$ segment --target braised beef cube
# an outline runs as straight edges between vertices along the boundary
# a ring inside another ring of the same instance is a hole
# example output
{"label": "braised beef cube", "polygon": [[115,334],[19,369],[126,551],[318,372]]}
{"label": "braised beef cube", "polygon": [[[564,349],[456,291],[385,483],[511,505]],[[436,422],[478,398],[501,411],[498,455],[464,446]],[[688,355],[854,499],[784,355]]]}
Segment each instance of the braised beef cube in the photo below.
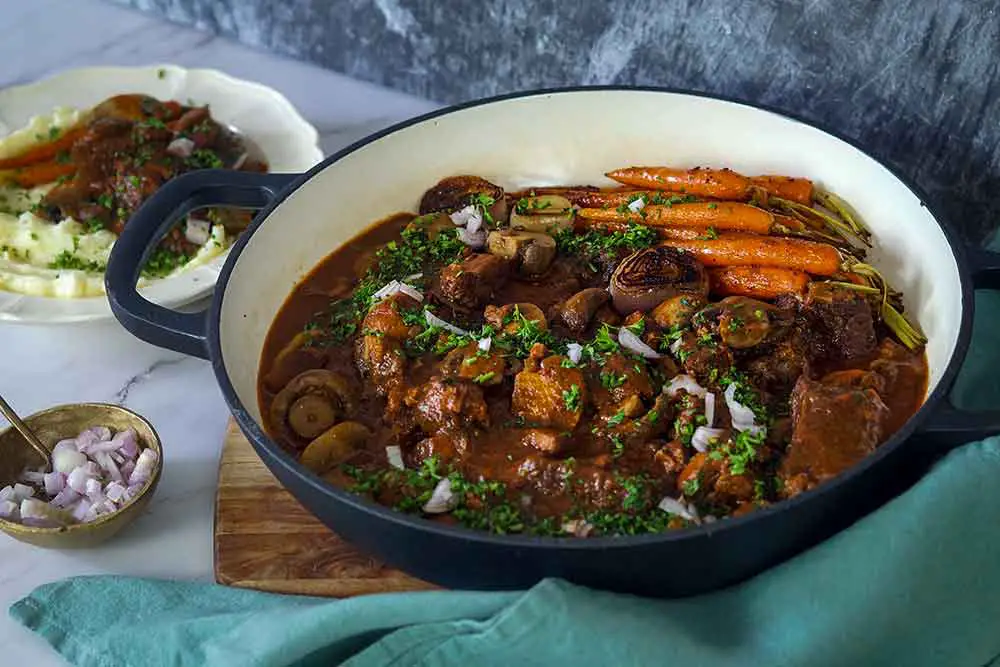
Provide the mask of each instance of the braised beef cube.
{"label": "braised beef cube", "polygon": [[415,409],[417,422],[426,433],[433,434],[442,430],[460,430],[471,425],[483,427],[489,427],[489,416],[487,407],[480,387],[470,382],[449,378],[436,377],[425,383],[409,390],[406,394],[404,401],[407,406]]}
{"label": "braised beef cube", "polygon": [[554,429],[539,429],[529,429],[524,432],[521,439],[522,445],[535,449],[544,454],[552,456],[564,454],[571,443],[570,438],[566,432],[561,432]]}
{"label": "braised beef cube", "polygon": [[366,333],[372,333],[386,336],[400,340],[404,340],[409,336],[411,327],[403,319],[401,312],[406,309],[414,310],[420,308],[420,303],[408,295],[401,293],[396,293],[376,303],[368,312],[362,321],[361,330]]}
{"label": "braised beef cube", "polygon": [[803,310],[810,334],[811,351],[814,358],[830,360],[854,360],[871,355],[876,349],[875,319],[872,305],[864,296],[855,291],[814,281],[809,287]]}
{"label": "braised beef cube", "polygon": [[510,266],[508,261],[491,254],[475,254],[458,263],[448,265],[441,270],[439,277],[439,290],[441,298],[454,307],[472,310],[481,308],[507,281],[510,271]]}
{"label": "braised beef cube", "polygon": [[806,346],[800,336],[793,335],[772,346],[765,354],[756,357],[746,363],[746,371],[754,385],[771,394],[786,396],[806,368]]}
{"label": "braised beef cube", "polygon": [[603,365],[592,370],[588,377],[588,382],[595,405],[602,416],[611,417],[622,411],[625,417],[632,418],[645,411],[643,401],[651,398],[654,392],[652,382],[646,367],[643,363],[629,359],[621,354],[616,353],[607,356]]}
{"label": "braised beef cube", "polygon": [[927,386],[926,360],[922,349],[914,351],[909,350],[889,338],[882,341],[878,351],[878,358],[870,364],[870,370],[881,378],[884,388],[879,392],[885,399],[890,410],[890,415],[886,425],[886,434],[894,432],[919,408],[926,394]]}
{"label": "braised beef cube", "polygon": [[677,484],[684,496],[701,501],[715,508],[730,510],[754,498],[754,478],[747,472],[733,473],[727,458],[713,458],[706,453],[698,452],[690,459],[677,479]]}
{"label": "braised beef cube", "polygon": [[408,467],[417,469],[424,460],[435,456],[441,464],[446,464],[457,460],[468,450],[469,442],[464,432],[452,431],[437,433],[420,441],[410,450],[404,454],[404,459]]}
{"label": "braised beef cube", "polygon": [[792,410],[793,432],[786,454],[779,467],[779,475],[783,483],[783,495],[791,497],[843,472],[874,451],[881,441],[883,433],[883,425],[888,409],[876,391],[870,388],[854,387],[840,383],[815,381],[803,376],[797,383],[792,394]]}
{"label": "braised beef cube", "polygon": [[440,370],[443,375],[453,375],[463,379],[472,381],[481,386],[490,386],[502,383],[506,366],[505,358],[502,354],[494,352],[485,352],[479,349],[478,344],[474,342],[450,351],[441,363]]}
{"label": "braised beef cube", "polygon": [[580,421],[588,397],[587,387],[580,369],[563,367],[562,363],[565,357],[554,355],[545,358],[540,364],[530,356],[523,370],[516,375],[511,405],[512,412],[521,417],[529,424],[550,427],[565,431],[572,431]]}
{"label": "braised beef cube", "polygon": [[685,332],[679,340],[676,355],[680,360],[687,374],[694,376],[702,384],[712,384],[725,375],[733,365],[733,359],[732,352],[715,337],[710,334],[699,336],[691,332]]}
{"label": "braised beef cube", "polygon": [[371,382],[379,396],[387,397],[387,412],[391,414],[399,409],[402,396],[405,390],[404,377],[407,361],[399,341],[385,336],[365,335],[358,339],[355,348],[355,359],[359,372]]}

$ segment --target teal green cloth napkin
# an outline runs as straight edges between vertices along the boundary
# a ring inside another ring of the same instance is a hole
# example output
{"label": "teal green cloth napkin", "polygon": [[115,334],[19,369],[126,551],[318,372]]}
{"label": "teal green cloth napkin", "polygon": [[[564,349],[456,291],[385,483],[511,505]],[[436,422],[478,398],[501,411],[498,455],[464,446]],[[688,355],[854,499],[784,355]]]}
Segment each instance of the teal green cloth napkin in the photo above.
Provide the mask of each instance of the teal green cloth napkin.
{"label": "teal green cloth napkin", "polygon": [[[84,667],[159,667],[381,665],[500,666],[571,665],[575,667],[632,665],[697,666],[812,666],[871,665],[1000,667],[1000,437],[956,449],[908,492],[818,547],[739,586],[701,597],[666,602],[594,591],[556,580],[545,580],[528,591],[511,593],[441,592],[376,595],[345,600],[279,596],[212,585],[116,577],[79,577],[41,586],[10,609],[12,617],[44,638],[71,663]],[[988,323],[1000,321],[1000,293],[977,294],[979,335],[954,392],[955,403],[970,410],[1000,406],[1000,349],[990,339]]]}

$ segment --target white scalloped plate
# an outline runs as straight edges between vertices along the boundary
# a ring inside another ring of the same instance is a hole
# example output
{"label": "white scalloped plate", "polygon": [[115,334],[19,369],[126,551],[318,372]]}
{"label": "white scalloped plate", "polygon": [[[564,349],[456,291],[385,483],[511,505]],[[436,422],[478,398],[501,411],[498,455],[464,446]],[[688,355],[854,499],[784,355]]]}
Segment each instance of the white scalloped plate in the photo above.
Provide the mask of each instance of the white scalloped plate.
{"label": "white scalloped plate", "polygon": [[[323,158],[316,129],[306,121],[283,95],[263,85],[234,78],[216,70],[183,68],[171,65],[136,67],[99,67],[70,70],[34,83],[0,90],[0,137],[26,125],[32,117],[51,113],[55,107],[64,106],[86,109],[113,95],[127,93],[142,93],[161,99],[210,105],[212,116],[220,122],[235,127],[261,149],[272,172],[295,173],[306,171]],[[0,291],[0,321],[42,324],[77,322],[113,318],[106,297],[74,298],[48,298]],[[179,307],[211,293],[228,251],[203,265],[169,278],[154,281],[140,290],[144,297],[164,306]]]}

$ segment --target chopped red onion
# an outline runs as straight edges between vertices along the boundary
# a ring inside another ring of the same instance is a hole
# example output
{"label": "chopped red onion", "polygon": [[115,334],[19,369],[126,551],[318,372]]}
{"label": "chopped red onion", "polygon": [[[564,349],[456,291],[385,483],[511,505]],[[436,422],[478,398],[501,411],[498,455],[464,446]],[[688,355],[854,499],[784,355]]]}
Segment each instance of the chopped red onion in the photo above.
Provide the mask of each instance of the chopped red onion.
{"label": "chopped red onion", "polygon": [[423,273],[416,273],[408,276],[404,277],[404,282],[411,282],[417,280],[423,279]]}
{"label": "chopped red onion", "polygon": [[577,343],[569,343],[567,346],[567,356],[574,364],[579,363],[581,358],[582,358],[583,346]]}
{"label": "chopped red onion", "polygon": [[158,458],[156,452],[151,449],[144,449],[137,460],[136,465],[128,481],[129,486],[147,482],[152,475]]}
{"label": "chopped red onion", "polygon": [[53,462],[53,469],[58,472],[69,475],[75,469],[85,465],[87,461],[86,455],[77,451],[75,443],[72,450],[68,448],[59,449],[58,447],[53,450],[52,458]]}
{"label": "chopped red onion", "polygon": [[433,314],[430,310],[425,309],[424,314],[425,320],[428,325],[443,328],[453,333],[465,336],[469,335],[469,332],[454,325],[449,323]]}
{"label": "chopped red onion", "polygon": [[185,224],[185,239],[194,244],[200,246],[206,245],[211,237],[212,222],[206,220],[189,217]]}
{"label": "chopped red onion", "polygon": [[130,479],[131,475],[135,468],[135,460],[129,459],[121,466],[120,471],[124,480]]}
{"label": "chopped red onion", "polygon": [[2,500],[0,503],[0,518],[6,519],[12,521],[17,521],[20,519],[19,504],[11,500]]}
{"label": "chopped red onion", "polygon": [[492,341],[492,337],[486,337],[479,340],[477,344],[478,349],[483,352],[489,352],[491,348]]}
{"label": "chopped red onion", "polygon": [[81,498],[81,494],[66,485],[50,502],[55,507],[67,508],[74,504]]}
{"label": "chopped red onion", "polygon": [[33,497],[35,494],[35,489],[29,486],[18,483],[13,484],[13,493],[11,499],[17,502],[21,502],[25,499]]}
{"label": "chopped red onion", "polygon": [[26,470],[22,472],[21,481],[31,484],[39,485],[44,483],[44,478],[45,474],[42,472],[30,470]]}
{"label": "chopped red onion", "polygon": [[87,492],[87,482],[97,477],[90,472],[86,466],[80,466],[71,471],[67,478],[67,485],[76,492],[83,494]]}
{"label": "chopped red onion", "polygon": [[105,495],[107,499],[115,503],[121,502],[124,497],[127,490],[127,487],[117,481],[110,482],[105,489]]}
{"label": "chopped red onion", "polygon": [[123,481],[122,476],[118,467],[114,462],[109,454],[105,452],[98,452],[95,456],[95,461],[101,466],[102,470],[108,474],[112,480],[120,482]]}
{"label": "chopped red onion", "polygon": [[48,525],[55,526],[64,525],[72,522],[69,514],[41,500],[33,498],[29,498],[22,501],[20,508],[20,514],[22,523],[26,523],[30,522],[35,525]]}
{"label": "chopped red onion", "polygon": [[378,301],[389,297],[397,293],[403,293],[417,301],[423,301],[423,294],[415,288],[401,281],[392,280],[372,295],[373,301]]}
{"label": "chopped red onion", "polygon": [[111,441],[119,444],[119,450],[124,457],[131,458],[137,458],[139,452],[137,435],[134,429],[128,428],[116,434]]}
{"label": "chopped red onion", "polygon": [[453,213],[449,216],[454,224],[458,226],[465,226],[471,223],[476,225],[475,229],[478,229],[482,222],[482,214],[478,207],[471,204]]}
{"label": "chopped red onion", "polygon": [[658,505],[658,508],[666,512],[697,523],[700,521],[696,510],[693,505],[689,505],[680,500],[669,497],[664,497]]}
{"label": "chopped red onion", "polygon": [[422,509],[425,513],[432,514],[437,514],[449,512],[456,507],[459,499],[457,495],[452,492],[450,481],[446,478],[439,481],[432,492],[432,496],[424,505]]}
{"label": "chopped red onion", "polygon": [[641,196],[627,205],[628,209],[633,213],[637,213],[645,207],[645,196]]}
{"label": "chopped red onion", "polygon": [[724,393],[725,400],[730,413],[733,428],[739,431],[747,431],[756,436],[766,432],[765,427],[755,424],[755,415],[751,409],[738,402],[735,398],[736,385],[731,383]]}
{"label": "chopped red onion", "polygon": [[79,522],[84,522],[92,506],[92,504],[87,498],[82,498],[75,504],[68,508],[73,518]]}
{"label": "chopped red onion", "polygon": [[707,452],[710,446],[717,443],[720,439],[726,435],[726,429],[709,428],[704,426],[700,426],[693,432],[691,443],[694,448],[700,452]]}
{"label": "chopped red onion", "polygon": [[582,519],[565,520],[561,525],[561,529],[565,532],[573,535],[577,537],[587,537],[593,532],[594,526],[588,522]]}
{"label": "chopped red onion", "polygon": [[716,398],[714,392],[707,392],[704,398],[705,406],[706,425],[710,428],[714,426],[715,416],[715,402]]}
{"label": "chopped red onion", "polygon": [[166,151],[172,155],[183,159],[191,156],[196,146],[195,142],[188,138],[184,137],[176,137],[168,145]]}
{"label": "chopped red onion", "polygon": [[482,249],[486,244],[489,232],[485,229],[470,230],[469,228],[460,229],[459,236],[460,240],[466,245],[474,249]]}
{"label": "chopped red onion", "polygon": [[55,496],[65,488],[66,484],[66,475],[59,472],[51,472],[53,473],[48,473],[43,476],[43,483],[46,494],[51,496]]}
{"label": "chopped red onion", "polygon": [[249,156],[248,152],[245,151],[239,155],[229,169],[236,170],[240,170],[245,163]]}
{"label": "chopped red onion", "polygon": [[405,470],[405,465],[403,460],[400,446],[391,445],[385,447],[387,458],[389,465],[400,470]]}
{"label": "chopped red onion", "polygon": [[0,489],[0,502],[7,501],[12,499],[14,495],[14,491],[13,487],[8,485]]}
{"label": "chopped red onion", "polygon": [[669,349],[672,355],[676,357],[679,353],[683,343],[682,338],[678,338],[670,344]]}
{"label": "chopped red onion", "polygon": [[695,395],[703,397],[707,394],[707,390],[699,385],[693,377],[685,374],[675,376],[664,388],[663,392],[672,397],[676,396],[679,391],[683,389],[689,394]]}
{"label": "chopped red onion", "polygon": [[618,341],[624,347],[648,359],[657,359],[662,356],[643,341],[633,332],[625,327],[620,327],[618,334]]}
{"label": "chopped red onion", "polygon": [[85,493],[90,500],[96,503],[104,499],[103,484],[97,479],[90,478],[92,479],[87,479],[85,486]]}

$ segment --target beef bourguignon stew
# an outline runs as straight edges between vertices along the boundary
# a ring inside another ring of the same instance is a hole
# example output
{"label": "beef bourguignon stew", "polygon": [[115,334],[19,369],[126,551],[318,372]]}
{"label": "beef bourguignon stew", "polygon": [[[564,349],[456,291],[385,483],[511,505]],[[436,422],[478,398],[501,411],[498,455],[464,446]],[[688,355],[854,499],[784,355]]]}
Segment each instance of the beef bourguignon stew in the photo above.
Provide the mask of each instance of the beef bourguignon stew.
{"label": "beef bourguignon stew", "polygon": [[773,176],[747,177],[727,169],[631,167],[607,174],[622,187],[544,187],[512,193],[476,176],[448,177],[425,192],[416,214],[400,214],[379,222],[326,258],[291,294],[270,329],[262,356],[258,396],[268,433],[324,479],[398,510],[493,532],[579,537],[659,532],[739,515],[801,493],[845,471],[876,449],[919,408],[927,388],[923,335],[902,313],[901,297],[864,258],[871,236],[846,203],[805,179]]}

